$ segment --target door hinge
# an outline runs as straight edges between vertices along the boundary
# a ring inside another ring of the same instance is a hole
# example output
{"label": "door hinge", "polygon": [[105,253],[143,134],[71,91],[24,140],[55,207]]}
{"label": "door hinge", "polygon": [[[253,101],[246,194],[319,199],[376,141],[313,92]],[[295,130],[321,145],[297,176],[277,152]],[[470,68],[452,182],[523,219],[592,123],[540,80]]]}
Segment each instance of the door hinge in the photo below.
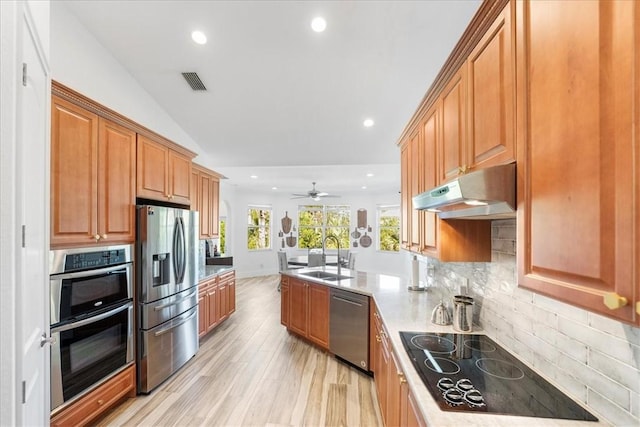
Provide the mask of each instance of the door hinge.
{"label": "door hinge", "polygon": [[28,64],[24,63],[22,65],[22,82],[23,86],[27,86],[27,65]]}
{"label": "door hinge", "polygon": [[22,383],[22,404],[25,404],[26,402],[26,381],[23,380]]}
{"label": "door hinge", "polygon": [[26,231],[26,226],[24,225],[22,225],[21,230],[21,236],[22,244],[22,248],[25,248],[26,246],[26,237],[25,239]]}

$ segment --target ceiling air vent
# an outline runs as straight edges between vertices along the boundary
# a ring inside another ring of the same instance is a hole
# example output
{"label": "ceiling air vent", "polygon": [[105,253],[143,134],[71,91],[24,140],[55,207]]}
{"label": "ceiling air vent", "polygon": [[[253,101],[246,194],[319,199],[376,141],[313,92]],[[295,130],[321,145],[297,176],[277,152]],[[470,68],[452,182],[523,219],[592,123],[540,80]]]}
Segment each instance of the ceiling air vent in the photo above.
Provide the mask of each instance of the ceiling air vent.
{"label": "ceiling air vent", "polygon": [[192,72],[184,72],[186,73],[182,73],[182,75],[194,91],[205,91],[207,90],[205,86],[197,74],[198,73]]}

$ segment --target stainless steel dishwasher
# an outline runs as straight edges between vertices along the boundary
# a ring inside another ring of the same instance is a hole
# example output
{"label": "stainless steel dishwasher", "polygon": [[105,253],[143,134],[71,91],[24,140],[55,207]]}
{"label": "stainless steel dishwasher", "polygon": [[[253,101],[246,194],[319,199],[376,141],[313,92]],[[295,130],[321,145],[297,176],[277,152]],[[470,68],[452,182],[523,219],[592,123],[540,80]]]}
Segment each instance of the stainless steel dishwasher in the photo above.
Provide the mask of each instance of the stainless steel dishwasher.
{"label": "stainless steel dishwasher", "polygon": [[357,293],[331,288],[330,313],[330,351],[337,356],[368,372],[369,326],[369,297]]}

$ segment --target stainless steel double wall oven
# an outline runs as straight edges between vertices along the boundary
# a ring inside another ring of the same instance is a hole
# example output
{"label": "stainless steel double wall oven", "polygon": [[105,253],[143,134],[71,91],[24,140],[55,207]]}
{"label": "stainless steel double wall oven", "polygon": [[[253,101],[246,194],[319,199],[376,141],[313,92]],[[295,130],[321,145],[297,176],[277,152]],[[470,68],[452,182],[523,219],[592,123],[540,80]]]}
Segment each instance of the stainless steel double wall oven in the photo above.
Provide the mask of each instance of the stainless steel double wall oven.
{"label": "stainless steel double wall oven", "polygon": [[53,339],[51,350],[51,407],[52,411],[83,394],[96,385],[107,380],[134,362],[133,265],[133,245],[122,245],[50,251],[50,334]]}

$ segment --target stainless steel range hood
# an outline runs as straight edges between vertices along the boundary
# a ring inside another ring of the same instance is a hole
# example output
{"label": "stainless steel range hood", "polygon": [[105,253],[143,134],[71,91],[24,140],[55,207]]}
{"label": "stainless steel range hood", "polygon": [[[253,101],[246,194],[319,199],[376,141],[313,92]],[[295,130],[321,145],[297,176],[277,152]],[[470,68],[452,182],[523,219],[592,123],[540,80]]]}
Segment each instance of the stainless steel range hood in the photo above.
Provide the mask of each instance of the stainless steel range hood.
{"label": "stainless steel range hood", "polygon": [[413,197],[413,203],[414,209],[436,212],[443,219],[459,218],[470,219],[488,219],[511,218],[515,217],[516,203],[516,168],[515,163],[511,163],[478,170],[459,177],[447,183]]}

